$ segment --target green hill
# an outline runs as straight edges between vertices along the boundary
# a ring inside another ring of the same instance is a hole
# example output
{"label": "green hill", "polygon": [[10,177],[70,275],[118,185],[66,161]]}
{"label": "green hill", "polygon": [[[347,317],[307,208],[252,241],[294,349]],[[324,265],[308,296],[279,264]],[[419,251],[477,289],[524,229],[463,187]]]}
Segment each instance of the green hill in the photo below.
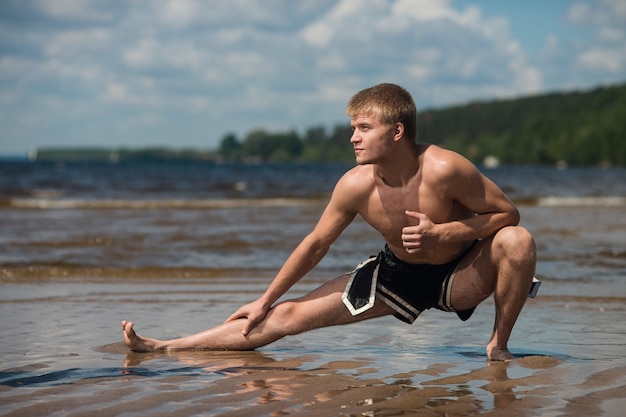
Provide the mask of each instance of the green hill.
{"label": "green hill", "polygon": [[418,125],[421,140],[440,144],[458,151],[474,160],[480,161],[490,154],[505,163],[526,164],[552,164],[561,160],[571,164],[588,165],[603,164],[626,165],[626,85],[604,87],[584,92],[554,93],[515,99],[473,103],[442,109],[422,112],[418,118]]}

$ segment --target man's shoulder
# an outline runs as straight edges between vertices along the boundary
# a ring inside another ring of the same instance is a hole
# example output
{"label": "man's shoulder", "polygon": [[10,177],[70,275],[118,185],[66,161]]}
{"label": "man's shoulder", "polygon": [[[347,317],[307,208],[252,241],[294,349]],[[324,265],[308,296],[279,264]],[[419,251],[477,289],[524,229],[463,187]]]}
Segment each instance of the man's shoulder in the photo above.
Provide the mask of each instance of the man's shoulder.
{"label": "man's shoulder", "polygon": [[340,181],[346,182],[350,182],[357,181],[360,183],[368,182],[368,180],[373,180],[373,165],[357,165],[345,172]]}
{"label": "man's shoulder", "polygon": [[373,165],[357,165],[349,170],[340,178],[335,187],[335,195],[338,190],[342,197],[356,198],[360,195],[368,194],[374,187]]}
{"label": "man's shoulder", "polygon": [[425,157],[443,160],[453,158],[460,156],[457,152],[441,147],[437,145],[428,143],[429,144],[421,144],[417,145],[423,150],[419,153],[424,157]]}
{"label": "man's shoulder", "polygon": [[465,157],[459,153],[449,149],[444,148],[440,146],[432,144],[422,144],[423,149],[421,155],[424,161],[427,162],[438,164],[444,163],[451,164],[461,163],[463,161],[468,161]]}
{"label": "man's shoulder", "polygon": [[422,153],[422,164],[424,171],[428,174],[427,176],[434,180],[441,179],[441,177],[454,176],[455,174],[463,172],[474,167],[472,163],[459,153],[433,144],[427,144]]}

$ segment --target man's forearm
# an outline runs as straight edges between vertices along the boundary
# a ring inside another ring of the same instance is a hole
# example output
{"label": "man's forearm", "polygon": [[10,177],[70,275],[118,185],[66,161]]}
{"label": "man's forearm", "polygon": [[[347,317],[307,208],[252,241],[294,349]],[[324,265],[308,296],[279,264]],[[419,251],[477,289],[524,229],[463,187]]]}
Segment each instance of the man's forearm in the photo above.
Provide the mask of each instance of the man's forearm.
{"label": "man's forearm", "polygon": [[318,242],[311,242],[311,238],[308,235],[296,248],[289,257],[272,282],[261,298],[264,304],[268,308],[283,295],[307,273],[317,265],[321,261],[328,251],[329,247]]}
{"label": "man's forearm", "polygon": [[441,231],[441,240],[451,243],[474,240],[487,237],[492,235],[504,227],[517,225],[519,222],[519,214],[517,210],[512,210],[508,212],[485,213],[477,215],[468,219],[460,220],[438,225]]}

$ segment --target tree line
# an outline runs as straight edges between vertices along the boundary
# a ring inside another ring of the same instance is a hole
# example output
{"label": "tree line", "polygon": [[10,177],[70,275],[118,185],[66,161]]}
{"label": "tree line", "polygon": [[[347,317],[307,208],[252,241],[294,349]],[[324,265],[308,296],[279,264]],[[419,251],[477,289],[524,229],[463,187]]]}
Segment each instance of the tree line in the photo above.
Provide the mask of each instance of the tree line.
{"label": "tree line", "polygon": [[[418,141],[433,143],[457,151],[476,163],[482,163],[488,156],[506,164],[553,164],[561,162],[576,165],[626,165],[626,84],[602,87],[587,91],[551,93],[514,99],[476,102],[439,109],[429,109],[418,113]],[[230,161],[272,162],[313,162],[317,161],[338,162],[354,161],[354,154],[349,142],[352,133],[349,124],[340,124],[329,130],[322,126],[311,127],[299,135],[295,130],[283,132],[271,132],[261,129],[253,130],[241,139],[231,133],[222,138],[216,154],[223,160]]]}

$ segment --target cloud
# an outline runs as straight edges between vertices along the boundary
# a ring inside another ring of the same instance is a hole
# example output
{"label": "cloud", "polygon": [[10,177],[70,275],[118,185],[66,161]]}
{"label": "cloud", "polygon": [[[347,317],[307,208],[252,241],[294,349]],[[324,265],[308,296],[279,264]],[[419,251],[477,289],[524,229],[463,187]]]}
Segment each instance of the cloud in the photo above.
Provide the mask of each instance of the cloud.
{"label": "cloud", "polygon": [[574,4],[569,10],[567,14],[568,19],[573,23],[580,24],[607,25],[622,25],[626,20],[626,3],[620,0],[599,0],[594,2],[586,1],[581,1]]}
{"label": "cloud", "polygon": [[[412,90],[417,90],[417,101],[429,105],[437,105],[469,99],[469,95],[493,96],[510,95],[538,91],[541,87],[541,78],[538,71],[525,61],[524,53],[510,37],[507,20],[500,18],[486,18],[476,6],[456,11],[448,1],[415,1],[401,0],[396,2],[380,1],[357,2],[344,0],[302,29],[302,37],[311,48],[315,57],[315,69],[328,79],[334,76],[347,77],[346,71],[358,70],[360,77],[351,89],[386,80],[404,83]],[[463,86],[472,85],[472,89]]]}
{"label": "cloud", "polygon": [[577,73],[581,76],[590,76],[605,82],[613,82],[626,74],[626,46],[625,42],[626,36],[626,3],[621,0],[603,0],[596,2],[578,2],[569,9],[567,16],[570,22],[581,28],[592,30],[595,34],[595,42],[588,44],[581,44],[568,46],[575,58],[572,63],[578,68]]}
{"label": "cloud", "polygon": [[235,0],[227,1],[175,0],[127,1],[22,0],[0,2],[0,149],[56,144],[97,143],[133,145],[171,144],[173,133],[181,146],[215,145],[227,131],[242,134],[258,126],[279,129],[308,127],[320,123],[328,125],[344,120],[344,104],[355,91],[382,81],[401,83],[411,91],[421,109],[473,100],[533,93],[552,88],[589,85],[589,80],[614,81],[624,74],[624,7],[621,0],[577,3],[566,13],[571,25],[595,32],[593,42],[573,42],[553,34],[542,56],[530,57],[519,40],[512,35],[507,17],[488,14],[479,6],[460,7],[450,0],[330,0],[307,2],[284,0]]}

